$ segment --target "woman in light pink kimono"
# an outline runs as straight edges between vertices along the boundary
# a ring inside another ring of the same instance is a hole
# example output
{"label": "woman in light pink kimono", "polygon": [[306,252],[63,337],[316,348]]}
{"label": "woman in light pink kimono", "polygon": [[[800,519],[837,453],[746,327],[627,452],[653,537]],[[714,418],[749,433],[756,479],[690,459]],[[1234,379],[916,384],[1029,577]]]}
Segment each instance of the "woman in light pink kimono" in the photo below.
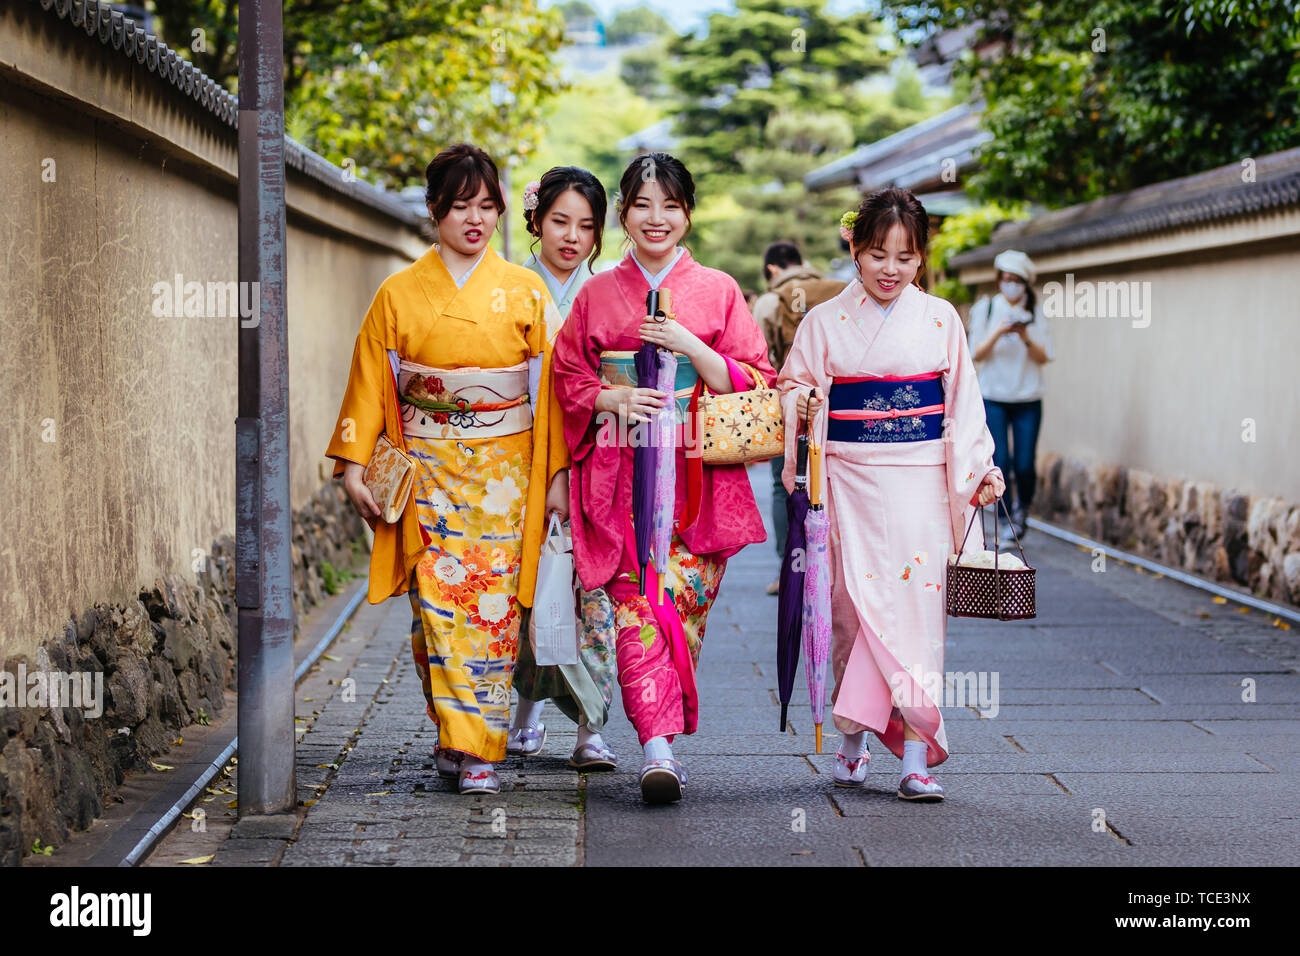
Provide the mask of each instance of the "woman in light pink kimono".
{"label": "woman in light pink kimono", "polygon": [[[686,451],[685,409],[698,379],[718,394],[753,388],[756,376],[769,386],[775,379],[763,337],[736,282],[727,274],[700,265],[678,242],[688,231],[695,190],[689,171],[672,156],[656,152],[634,160],[622,177],[619,218],[634,247],[614,269],[594,275],[581,289],[554,346],[555,393],[563,413],[565,439],[572,456],[570,517],[576,568],[584,589],[604,588],[615,605],[617,671],[625,709],[646,752],[640,779],[643,798],[652,804],[681,799],[686,776],[669,745],[676,734],[695,732],[699,706],[694,677],[709,607],[717,595],[726,561],[745,545],[766,540],[761,517],[743,465],[707,465]],[[643,597],[631,515],[635,427],[646,423],[670,402],[676,406],[674,519],[662,592],[650,572]],[[674,394],[638,387],[633,355],[646,341],[678,354]],[[648,290],[670,291],[673,319],[658,321],[646,316]]]}
{"label": "woman in light pink kimono", "polygon": [[[800,324],[778,382],[787,426],[785,484],[792,489],[796,422],[811,421],[811,435],[824,448],[823,495],[831,525],[833,720],[844,737],[835,759],[834,782],[839,786],[862,787],[869,762],[865,732],[872,731],[904,762],[898,797],[926,801],[942,800],[943,788],[926,769],[948,759],[948,746],[941,712],[946,611],[943,591],[948,556],[965,533],[976,503],[989,504],[1003,493],[1002,473],[992,465],[993,445],[963,326],[953,306],[912,284],[925,258],[928,217],[908,190],[887,189],[870,196],[843,223],[859,276],[836,297],[812,308]],[[983,549],[982,527],[975,527],[965,547]]]}

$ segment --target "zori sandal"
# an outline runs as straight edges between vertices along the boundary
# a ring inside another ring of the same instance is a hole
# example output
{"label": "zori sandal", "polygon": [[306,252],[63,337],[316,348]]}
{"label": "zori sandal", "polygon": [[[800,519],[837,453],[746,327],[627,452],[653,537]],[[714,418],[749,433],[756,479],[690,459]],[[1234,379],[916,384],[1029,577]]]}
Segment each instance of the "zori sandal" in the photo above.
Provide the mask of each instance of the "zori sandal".
{"label": "zori sandal", "polygon": [[591,743],[586,743],[575,749],[568,763],[571,768],[584,771],[611,771],[617,768],[616,756],[614,752],[605,747],[598,747]]}
{"label": "zori sandal", "polygon": [[439,776],[444,779],[455,779],[459,776],[463,754],[458,751],[438,747],[435,751],[435,765]]}
{"label": "zori sandal", "polygon": [[850,788],[860,788],[864,786],[869,766],[870,752],[865,752],[857,758],[852,760],[842,753],[837,751],[834,762],[833,779],[835,786]]}
{"label": "zori sandal", "polygon": [[512,728],[507,739],[507,753],[523,756],[533,756],[541,752],[546,740],[546,727],[544,722],[539,722],[536,728]]}
{"label": "zori sandal", "polygon": [[640,775],[640,783],[643,799],[647,804],[664,804],[674,802],[682,798],[685,787],[685,775],[678,761],[671,759],[656,759],[645,762]]}
{"label": "zori sandal", "polygon": [[459,792],[463,795],[480,793],[485,794],[498,794],[500,790],[500,782],[497,773],[491,770],[474,773],[463,771],[460,776],[459,785]]}
{"label": "zori sandal", "polygon": [[916,773],[912,773],[905,776],[900,782],[897,795],[901,799],[925,802],[937,802],[944,800],[944,789],[933,776],[925,776]]}

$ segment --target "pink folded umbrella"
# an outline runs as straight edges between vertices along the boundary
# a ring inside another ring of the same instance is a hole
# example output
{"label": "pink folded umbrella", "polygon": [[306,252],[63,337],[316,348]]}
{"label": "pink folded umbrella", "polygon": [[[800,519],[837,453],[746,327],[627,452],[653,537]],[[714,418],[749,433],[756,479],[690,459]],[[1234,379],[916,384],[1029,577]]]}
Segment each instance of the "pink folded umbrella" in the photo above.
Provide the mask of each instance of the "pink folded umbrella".
{"label": "pink folded umbrella", "polygon": [[651,440],[657,451],[654,469],[653,492],[653,524],[651,540],[651,562],[657,575],[659,591],[664,590],[673,528],[676,476],[676,401],[674,395],[678,360],[670,350],[659,349],[657,388],[668,396],[662,409],[651,420]]}
{"label": "pink folded umbrella", "polygon": [[820,498],[820,448],[814,445],[809,449],[810,467],[809,493],[810,505],[804,523],[806,542],[806,568],[804,580],[802,639],[806,676],[815,728],[816,753],[822,753],[822,728],[825,706],[827,667],[832,642],[830,558],[829,551],[829,520]]}

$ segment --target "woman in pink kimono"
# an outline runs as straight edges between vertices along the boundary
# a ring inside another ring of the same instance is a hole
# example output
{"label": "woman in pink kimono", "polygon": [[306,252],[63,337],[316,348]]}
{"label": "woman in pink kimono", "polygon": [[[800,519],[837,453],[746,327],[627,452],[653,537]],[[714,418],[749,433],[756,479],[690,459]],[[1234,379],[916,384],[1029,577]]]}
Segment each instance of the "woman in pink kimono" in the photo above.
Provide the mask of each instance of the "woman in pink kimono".
{"label": "woman in pink kimono", "polygon": [[[699,265],[679,242],[689,229],[695,183],[682,162],[666,154],[654,153],[635,159],[622,176],[619,219],[633,247],[616,267],[590,278],[579,293],[554,346],[555,391],[563,413],[565,439],[572,456],[570,516],[576,567],[584,589],[604,588],[615,606],[617,673],[625,709],[646,752],[640,779],[643,798],[652,804],[680,800],[687,778],[670,747],[675,734],[695,732],[699,705],[694,676],[709,608],[716,596],[727,560],[745,545],[765,541],[765,530],[743,466],[710,466],[686,452],[685,411],[697,379],[719,394],[754,387],[755,374],[769,385],[775,380],[764,340],[735,281],[725,273]],[[638,432],[669,401],[676,405],[674,518],[663,591],[651,584],[642,592],[631,514],[634,447]],[[675,394],[637,387],[634,352],[648,342],[678,354]],[[670,290],[672,317],[657,321],[645,314],[648,290]]]}
{"label": "woman in pink kimono", "polygon": [[[872,730],[903,763],[898,797],[911,800],[942,801],[943,787],[926,769],[948,759],[948,746],[939,704],[942,697],[946,613],[943,591],[948,556],[964,534],[975,505],[992,503],[1005,490],[1001,472],[992,465],[993,444],[964,330],[954,307],[912,283],[925,261],[929,217],[909,190],[886,189],[871,195],[843,223],[858,275],[838,296],[812,308],[800,324],[778,382],[787,423],[812,421],[811,433],[825,451],[823,496],[831,525],[833,720],[844,737],[835,758],[834,781],[838,786],[862,787],[869,759],[865,731]],[[792,488],[797,427],[787,427],[786,486]],[[982,549],[982,528],[975,528],[966,547]]]}

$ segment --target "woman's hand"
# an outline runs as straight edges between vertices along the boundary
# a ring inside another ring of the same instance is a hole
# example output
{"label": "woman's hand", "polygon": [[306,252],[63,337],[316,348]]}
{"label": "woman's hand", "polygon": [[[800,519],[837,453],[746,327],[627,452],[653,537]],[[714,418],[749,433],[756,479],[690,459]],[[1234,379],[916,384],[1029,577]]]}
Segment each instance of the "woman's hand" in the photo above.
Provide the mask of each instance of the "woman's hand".
{"label": "woman's hand", "polygon": [[358,463],[349,461],[345,464],[343,478],[344,488],[354,508],[363,519],[379,519],[381,511],[368,487],[364,484],[363,477],[365,466]]}
{"label": "woman's hand", "polygon": [[971,500],[972,504],[983,507],[993,502],[1002,496],[1005,490],[1005,483],[1000,472],[996,469],[989,472],[984,478]]}
{"label": "woman's hand", "polygon": [[799,397],[797,406],[801,420],[806,424],[821,411],[823,400],[820,395],[818,389],[814,387]]}
{"label": "woman's hand", "polygon": [[652,343],[657,346],[681,353],[693,358],[699,355],[702,349],[709,348],[695,334],[674,319],[665,319],[661,321],[653,316],[645,316],[639,330],[639,334],[643,342]]}
{"label": "woman's hand", "polygon": [[652,416],[664,408],[666,395],[662,391],[646,388],[618,387],[602,390],[597,397],[595,407],[597,411],[616,414],[626,421],[633,424],[648,422]]}
{"label": "woman's hand", "polygon": [[552,479],[547,492],[545,503],[547,523],[549,523],[550,515],[555,514],[562,523],[568,520],[569,504],[569,474],[568,469],[561,469]]}

